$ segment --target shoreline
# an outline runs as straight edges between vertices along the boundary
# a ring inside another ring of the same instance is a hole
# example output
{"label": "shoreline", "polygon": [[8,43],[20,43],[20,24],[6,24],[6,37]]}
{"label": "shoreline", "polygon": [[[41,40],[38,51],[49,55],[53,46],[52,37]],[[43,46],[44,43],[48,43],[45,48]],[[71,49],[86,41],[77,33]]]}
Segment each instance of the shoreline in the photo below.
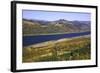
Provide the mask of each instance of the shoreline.
{"label": "shoreline", "polygon": [[28,36],[36,36],[49,35],[55,35],[66,34],[75,33],[79,33],[90,32],[91,34],[91,31],[83,31],[79,32],[68,32],[60,33],[56,33],[44,34],[26,34],[22,35],[23,37]]}
{"label": "shoreline", "polygon": [[25,48],[26,47],[26,48],[31,47],[36,47],[34,48],[46,46],[48,45],[57,43],[67,41],[79,38],[88,38],[92,35],[83,35],[85,36],[80,36],[69,38],[63,38],[61,39],[48,41],[35,44],[30,45],[28,46],[23,47]]}

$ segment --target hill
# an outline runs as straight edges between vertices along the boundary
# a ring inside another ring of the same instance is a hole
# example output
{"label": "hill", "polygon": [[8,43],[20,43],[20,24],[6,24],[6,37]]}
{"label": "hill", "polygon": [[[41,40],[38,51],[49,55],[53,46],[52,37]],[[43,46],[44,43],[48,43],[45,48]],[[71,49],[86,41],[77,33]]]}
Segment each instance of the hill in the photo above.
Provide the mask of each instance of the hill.
{"label": "hill", "polygon": [[37,20],[33,20],[23,19],[23,35],[28,35],[33,34],[31,35],[45,34],[49,34],[56,33],[54,34],[59,33],[66,33],[77,32],[81,32],[90,31],[90,21],[69,21],[64,19],[60,19],[55,21],[51,21]]}

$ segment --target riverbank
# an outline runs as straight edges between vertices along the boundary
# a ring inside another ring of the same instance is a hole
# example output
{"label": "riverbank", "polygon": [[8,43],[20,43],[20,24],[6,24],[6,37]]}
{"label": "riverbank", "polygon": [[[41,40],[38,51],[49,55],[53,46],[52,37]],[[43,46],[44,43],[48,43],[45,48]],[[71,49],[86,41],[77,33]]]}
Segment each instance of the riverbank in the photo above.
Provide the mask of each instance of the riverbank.
{"label": "riverbank", "polygon": [[77,33],[89,32],[91,31],[83,31],[79,32],[69,32],[57,33],[51,33],[39,34],[23,34],[23,36],[35,36],[48,35],[57,35],[64,34]]}
{"label": "riverbank", "polygon": [[80,33],[74,33],[64,34],[60,34],[54,35],[56,34],[52,35],[45,35],[31,36],[23,36],[23,46],[27,46],[35,44],[44,42],[49,41],[50,41],[54,40],[52,41],[57,40],[65,38],[71,39],[70,38],[82,36],[92,34],[89,32],[82,32]]}
{"label": "riverbank", "polygon": [[52,61],[61,61],[76,60],[85,60],[90,59],[90,43],[91,45],[90,41],[91,43],[90,39],[90,35],[86,35],[84,36],[76,37],[68,39],[66,39],[66,38],[54,41],[50,41],[37,44],[28,46],[27,47],[23,47],[23,63],[36,62]]}
{"label": "riverbank", "polygon": [[62,42],[71,40],[79,38],[87,38],[91,36],[89,35],[83,35],[85,36],[81,36],[69,38],[65,38],[57,40],[53,40],[40,43],[32,45],[27,46],[27,48],[30,47],[36,47],[36,48],[45,46],[49,45],[53,44],[51,45],[58,43],[58,42]]}

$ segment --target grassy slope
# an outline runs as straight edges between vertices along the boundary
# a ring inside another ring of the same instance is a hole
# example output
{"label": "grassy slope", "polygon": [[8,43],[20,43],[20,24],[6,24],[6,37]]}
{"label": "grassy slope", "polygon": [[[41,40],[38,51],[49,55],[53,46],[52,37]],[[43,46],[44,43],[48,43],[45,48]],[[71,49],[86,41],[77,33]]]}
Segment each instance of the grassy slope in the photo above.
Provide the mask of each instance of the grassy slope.
{"label": "grassy slope", "polygon": [[54,43],[56,42],[49,43],[43,46],[44,45],[36,47],[32,46],[26,47],[23,48],[23,60],[21,60],[25,63],[30,62],[37,62],[52,61],[62,61],[67,60],[65,61],[70,60],[85,60],[90,59],[90,53],[91,55],[90,50],[90,38],[88,37],[78,37],[80,38],[75,38],[68,40],[66,40],[58,42]]}
{"label": "grassy slope", "polygon": [[[77,32],[75,33],[80,32],[85,32],[90,31],[89,28],[85,29],[83,28],[85,27],[79,26],[81,27],[73,25],[68,23],[64,24],[63,23],[61,24],[55,24],[57,23],[51,24],[43,25],[40,23],[36,22],[32,22],[23,20],[23,27],[22,25],[23,29],[22,27],[23,31],[23,35],[26,36],[40,35],[50,35],[55,34],[59,34],[63,33],[62,34],[69,33],[73,33]],[[87,25],[87,27],[88,27],[88,26]]]}

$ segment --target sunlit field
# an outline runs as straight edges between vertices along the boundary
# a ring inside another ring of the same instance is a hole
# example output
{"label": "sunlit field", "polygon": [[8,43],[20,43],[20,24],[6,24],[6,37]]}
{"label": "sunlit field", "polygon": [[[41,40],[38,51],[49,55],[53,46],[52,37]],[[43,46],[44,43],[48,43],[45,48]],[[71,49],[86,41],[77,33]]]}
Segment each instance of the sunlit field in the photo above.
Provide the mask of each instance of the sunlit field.
{"label": "sunlit field", "polygon": [[34,62],[41,62],[56,61],[62,61],[77,60],[87,60],[91,58],[90,56],[91,54],[91,45],[90,45],[91,43],[89,35],[87,38],[85,35],[85,37],[69,38],[68,39],[66,38],[58,40],[45,42],[34,45],[26,46],[28,47],[23,47],[23,60],[21,60],[25,63]]}

